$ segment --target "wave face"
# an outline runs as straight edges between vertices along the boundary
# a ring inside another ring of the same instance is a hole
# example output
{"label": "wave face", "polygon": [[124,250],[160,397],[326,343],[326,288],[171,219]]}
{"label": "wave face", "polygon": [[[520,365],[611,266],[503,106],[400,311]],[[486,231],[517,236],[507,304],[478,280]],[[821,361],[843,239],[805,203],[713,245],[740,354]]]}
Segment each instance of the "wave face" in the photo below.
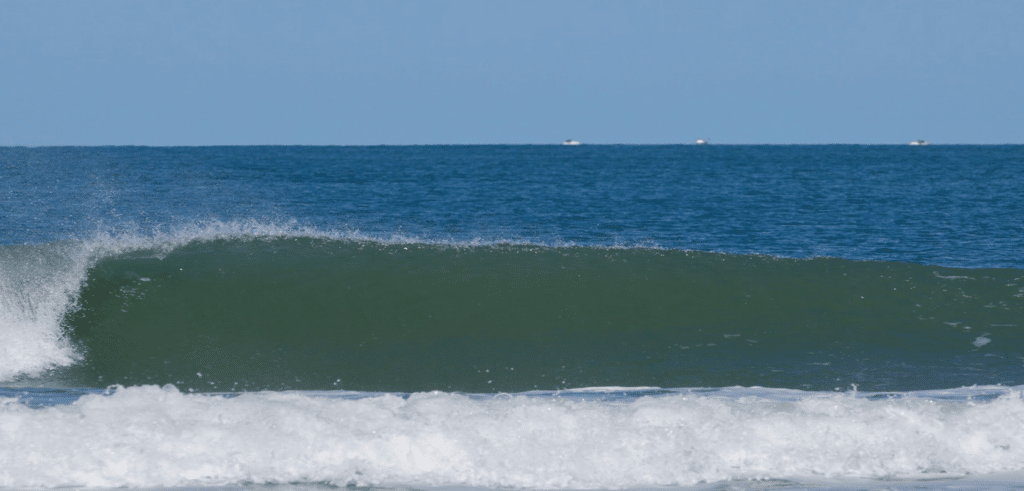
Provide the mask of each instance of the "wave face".
{"label": "wave face", "polygon": [[513,392],[596,386],[717,387],[736,385],[828,390],[855,384],[864,390],[918,390],[977,384],[1020,385],[1023,338],[1020,323],[1024,309],[1024,273],[1014,269],[961,270],[909,264],[821,258],[805,260],[638,248],[552,247],[526,244],[456,245],[358,240],[334,236],[288,235],[222,235],[111,248],[80,265],[69,257],[40,265],[38,257],[61,257],[73,248],[48,245],[5,248],[5,260],[50,271],[29,293],[4,286],[5,316],[34,314],[34,322],[6,324],[22,358],[3,358],[5,377],[42,375],[24,382],[36,386],[104,387],[110,385],[168,384],[192,391],[309,390]]}

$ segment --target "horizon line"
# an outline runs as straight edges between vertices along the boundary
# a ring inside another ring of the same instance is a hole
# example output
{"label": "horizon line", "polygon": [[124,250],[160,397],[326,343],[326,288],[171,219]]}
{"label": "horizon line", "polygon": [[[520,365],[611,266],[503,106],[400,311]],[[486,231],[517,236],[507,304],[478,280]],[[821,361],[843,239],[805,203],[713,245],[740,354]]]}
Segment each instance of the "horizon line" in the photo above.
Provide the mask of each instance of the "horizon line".
{"label": "horizon line", "polygon": [[301,143],[297,144],[281,143],[237,144],[164,144],[155,145],[149,144],[48,144],[38,145],[24,144],[0,145],[0,148],[105,148],[116,147],[139,148],[176,148],[231,147],[406,147],[461,146],[692,146],[696,147],[717,146],[1001,146],[1024,145],[1024,143],[942,143],[928,142],[923,145],[917,145],[911,142],[901,143],[713,143],[709,142],[701,143],[587,143],[581,142],[576,145],[566,145],[560,142],[553,143],[391,143],[369,144],[315,144]]}

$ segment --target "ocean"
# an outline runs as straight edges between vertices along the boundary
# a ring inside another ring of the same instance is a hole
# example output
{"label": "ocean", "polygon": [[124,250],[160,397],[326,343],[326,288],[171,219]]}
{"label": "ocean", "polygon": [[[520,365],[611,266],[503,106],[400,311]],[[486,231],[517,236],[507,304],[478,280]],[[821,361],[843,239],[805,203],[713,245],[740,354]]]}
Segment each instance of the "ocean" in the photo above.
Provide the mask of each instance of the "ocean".
{"label": "ocean", "polygon": [[898,489],[1024,489],[1024,146],[746,145],[478,145],[470,146],[258,147],[0,147],[0,489],[70,488],[323,490],[656,489],[707,490]]}

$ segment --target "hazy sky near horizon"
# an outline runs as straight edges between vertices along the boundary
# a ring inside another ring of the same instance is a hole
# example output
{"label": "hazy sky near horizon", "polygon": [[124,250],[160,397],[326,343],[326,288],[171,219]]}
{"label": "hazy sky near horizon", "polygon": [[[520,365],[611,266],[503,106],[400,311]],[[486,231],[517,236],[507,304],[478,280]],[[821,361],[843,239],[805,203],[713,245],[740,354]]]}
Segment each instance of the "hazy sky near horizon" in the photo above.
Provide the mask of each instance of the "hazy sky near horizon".
{"label": "hazy sky near horizon", "polygon": [[857,1],[806,0],[636,1],[568,0],[298,1],[0,0],[0,145],[480,144],[485,143],[557,143],[569,137],[588,143],[690,143],[701,137],[716,143],[902,143],[921,138],[937,143],[1024,143],[1024,1],[861,0]]}

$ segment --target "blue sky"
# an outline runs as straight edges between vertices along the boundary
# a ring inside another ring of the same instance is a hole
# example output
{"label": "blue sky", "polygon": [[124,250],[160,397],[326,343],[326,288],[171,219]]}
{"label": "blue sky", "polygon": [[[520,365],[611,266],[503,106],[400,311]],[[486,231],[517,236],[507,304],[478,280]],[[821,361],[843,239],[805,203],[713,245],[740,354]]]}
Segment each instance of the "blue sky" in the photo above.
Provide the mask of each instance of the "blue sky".
{"label": "blue sky", "polygon": [[714,143],[902,143],[921,138],[937,143],[1024,143],[1024,2],[1016,1],[636,1],[388,1],[95,1],[3,0],[0,9],[0,145],[143,145],[556,143],[570,137],[586,143],[688,143],[703,137]]}

